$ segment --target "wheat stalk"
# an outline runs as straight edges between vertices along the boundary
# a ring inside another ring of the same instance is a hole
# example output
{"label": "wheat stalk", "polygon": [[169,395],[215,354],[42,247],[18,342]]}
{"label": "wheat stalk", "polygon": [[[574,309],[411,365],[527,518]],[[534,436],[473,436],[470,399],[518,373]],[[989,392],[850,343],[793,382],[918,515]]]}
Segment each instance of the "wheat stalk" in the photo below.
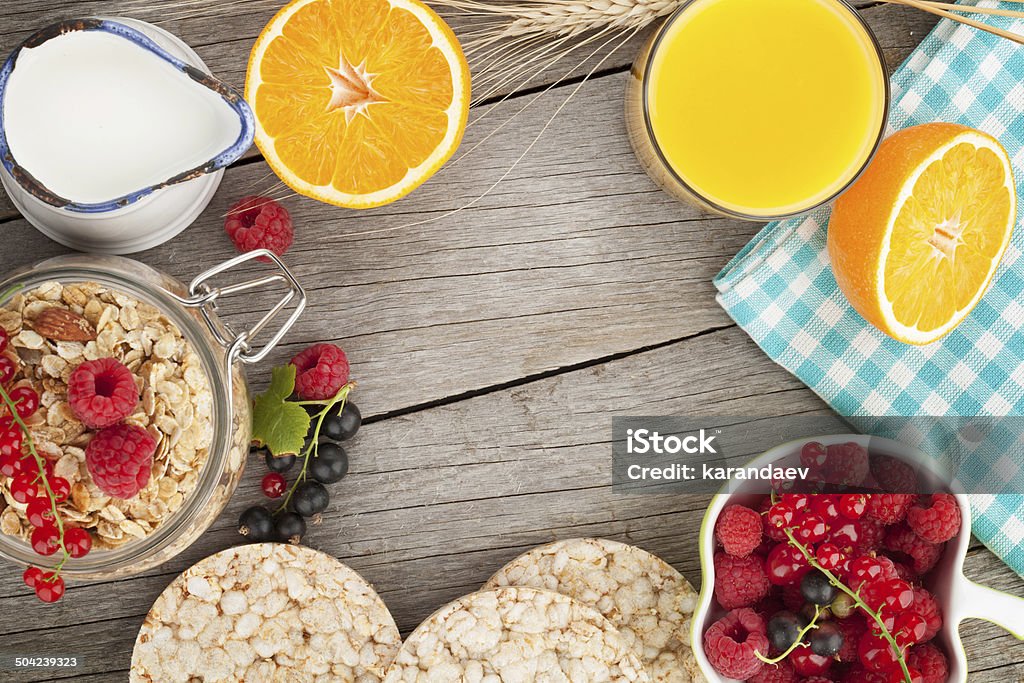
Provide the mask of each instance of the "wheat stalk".
{"label": "wheat stalk", "polygon": [[497,16],[506,18],[507,22],[503,28],[495,29],[493,38],[508,38],[537,33],[559,36],[572,36],[601,28],[628,29],[639,29],[672,12],[682,4],[683,0],[522,0],[513,4],[472,0],[433,0],[433,4],[459,10],[468,14]]}

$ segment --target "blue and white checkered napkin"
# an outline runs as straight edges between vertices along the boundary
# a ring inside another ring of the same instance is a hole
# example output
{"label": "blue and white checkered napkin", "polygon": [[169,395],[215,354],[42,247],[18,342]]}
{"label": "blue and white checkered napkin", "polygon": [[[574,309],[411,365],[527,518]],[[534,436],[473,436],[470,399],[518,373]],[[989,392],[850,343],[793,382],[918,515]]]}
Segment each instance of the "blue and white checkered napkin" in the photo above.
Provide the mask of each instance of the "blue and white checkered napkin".
{"label": "blue and white checkered napkin", "polygon": [[[1024,416],[1024,229],[1017,230],[992,287],[970,316],[945,339],[923,348],[901,344],[877,331],[856,313],[839,290],[830,269],[825,238],[828,213],[826,208],[807,217],[769,224],[715,278],[720,304],[771,358],[799,378],[844,416]],[[893,99],[890,125],[895,129],[932,121],[957,122],[984,130],[999,138],[1013,159],[1020,195],[1024,197],[1024,46],[944,19],[892,77]],[[1024,495],[973,495],[974,531],[980,539],[1019,574],[1024,575]],[[987,22],[1024,35],[1024,22],[991,16]],[[994,7],[1000,3],[984,0],[981,4]],[[978,482],[965,481],[967,491]]]}

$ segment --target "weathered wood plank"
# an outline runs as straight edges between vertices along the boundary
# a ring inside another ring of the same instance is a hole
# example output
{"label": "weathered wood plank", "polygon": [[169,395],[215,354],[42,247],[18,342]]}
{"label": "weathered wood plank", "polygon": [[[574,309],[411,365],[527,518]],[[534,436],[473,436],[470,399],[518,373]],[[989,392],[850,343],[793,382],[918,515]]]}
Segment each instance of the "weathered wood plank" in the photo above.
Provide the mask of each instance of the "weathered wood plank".
{"label": "weathered wood plank", "polygon": [[[700,585],[696,540],[707,496],[624,496],[610,491],[610,415],[634,413],[783,415],[822,411],[824,405],[781,369],[762,364],[742,347],[742,333],[732,328],[590,368],[369,425],[352,446],[353,474],[336,488],[336,500],[321,527],[309,532],[308,543],[346,561],[374,582],[392,608],[403,631],[408,631],[439,605],[479,586],[496,568],[530,546],[558,538],[586,535],[608,536],[636,543],[664,557]],[[236,542],[232,521],[240,510],[258,500],[259,466],[252,468],[224,516],[196,548],[148,575],[114,583],[72,586],[66,601],[53,609],[36,603],[24,590],[0,599],[0,609],[21,613],[29,623],[47,623],[46,630],[25,632],[13,625],[2,628],[9,647],[81,641],[78,635],[99,627],[113,635],[88,646],[85,673],[98,673],[128,659],[135,630],[149,604],[175,573],[202,556]],[[976,680],[1005,680],[1024,653],[996,628],[971,622],[964,629],[969,655],[987,669]],[[975,550],[967,563],[970,576],[1011,592],[1022,593],[1022,582],[986,551]],[[0,585],[11,585],[15,571],[0,568]],[[692,358],[704,359],[699,373],[693,369]],[[116,595],[132,595],[132,600],[115,600]]]}

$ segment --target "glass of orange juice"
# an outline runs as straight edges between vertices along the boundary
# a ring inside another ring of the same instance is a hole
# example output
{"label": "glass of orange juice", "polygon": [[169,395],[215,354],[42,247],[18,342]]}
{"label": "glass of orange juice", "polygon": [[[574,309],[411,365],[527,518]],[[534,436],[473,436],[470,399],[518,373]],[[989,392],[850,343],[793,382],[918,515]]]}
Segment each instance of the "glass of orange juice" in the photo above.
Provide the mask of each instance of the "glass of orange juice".
{"label": "glass of orange juice", "polygon": [[877,41],[856,10],[842,0],[689,0],[651,37],[632,69],[627,94],[627,124],[634,149],[648,173],[671,194],[711,211],[741,219],[766,221],[800,214],[831,201],[852,184],[869,163],[883,137],[886,126],[890,93],[884,59]]}

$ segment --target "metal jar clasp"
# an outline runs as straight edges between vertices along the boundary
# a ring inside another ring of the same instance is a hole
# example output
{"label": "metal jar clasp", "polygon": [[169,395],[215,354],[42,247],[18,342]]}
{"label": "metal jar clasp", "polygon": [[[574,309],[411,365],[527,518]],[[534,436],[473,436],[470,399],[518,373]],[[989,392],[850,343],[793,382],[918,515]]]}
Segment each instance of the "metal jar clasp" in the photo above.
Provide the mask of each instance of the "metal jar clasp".
{"label": "metal jar clasp", "polygon": [[[189,294],[188,298],[176,297],[184,306],[199,309],[216,340],[227,350],[229,368],[236,360],[248,364],[255,364],[266,358],[292,328],[307,306],[307,294],[280,258],[268,250],[256,250],[236,257],[198,275],[189,285]],[[283,283],[288,290],[275,306],[250,328],[240,333],[235,333],[229,325],[215,317],[216,304],[220,299],[247,291]],[[244,263],[259,258],[266,258],[271,262],[277,272],[252,280],[221,286],[210,285],[212,279]],[[253,341],[294,302],[294,307],[287,319],[262,347],[253,348]]]}

